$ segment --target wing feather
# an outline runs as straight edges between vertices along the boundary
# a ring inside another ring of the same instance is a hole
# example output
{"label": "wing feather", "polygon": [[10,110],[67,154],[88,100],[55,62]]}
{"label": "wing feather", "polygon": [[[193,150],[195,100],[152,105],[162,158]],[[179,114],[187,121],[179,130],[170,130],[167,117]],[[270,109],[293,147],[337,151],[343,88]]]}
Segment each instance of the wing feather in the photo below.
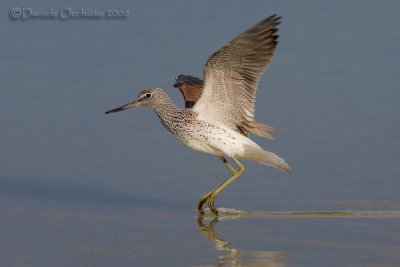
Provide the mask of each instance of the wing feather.
{"label": "wing feather", "polygon": [[280,17],[274,15],[265,19],[246,31],[236,37],[209,58],[203,70],[204,76],[204,87],[202,95],[196,103],[193,108],[201,116],[213,121],[217,121],[224,124],[232,129],[242,131],[246,136],[249,132],[248,128],[255,120],[254,115],[256,91],[260,77],[272,59],[275,49],[278,43],[277,27],[280,22]]}

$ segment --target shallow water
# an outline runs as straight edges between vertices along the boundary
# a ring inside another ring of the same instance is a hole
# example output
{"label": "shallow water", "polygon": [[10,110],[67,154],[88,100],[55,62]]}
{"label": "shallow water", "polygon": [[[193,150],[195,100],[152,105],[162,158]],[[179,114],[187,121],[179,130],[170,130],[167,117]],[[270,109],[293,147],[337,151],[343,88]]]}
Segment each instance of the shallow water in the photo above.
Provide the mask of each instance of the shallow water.
{"label": "shallow water", "polygon": [[[102,10],[113,9],[128,9],[132,11],[127,19],[70,20],[42,19],[14,21],[5,15],[1,16],[0,73],[1,78],[0,99],[0,266],[400,266],[400,138],[400,80],[398,76],[400,61],[398,50],[400,42],[398,2],[337,1],[333,3],[307,2],[257,2],[225,1],[195,3],[145,1],[147,3],[99,2],[89,4],[71,0],[70,7]],[[282,15],[279,46],[271,66],[261,80],[256,107],[257,120],[278,127],[273,142],[254,137],[257,144],[286,158],[294,172],[287,174],[250,162],[244,162],[247,171],[217,197],[216,204],[220,211],[218,220],[208,213],[199,217],[195,208],[199,197],[228,177],[229,171],[216,159],[187,149],[163,129],[154,114],[143,108],[105,116],[105,111],[131,101],[144,87],[155,86],[164,88],[178,104],[183,105],[179,95],[171,85],[179,73],[200,75],[207,57],[231,38],[259,20],[273,13]],[[40,0],[33,5],[24,2],[0,3],[1,10],[10,10],[13,6],[60,9],[65,5]]]}

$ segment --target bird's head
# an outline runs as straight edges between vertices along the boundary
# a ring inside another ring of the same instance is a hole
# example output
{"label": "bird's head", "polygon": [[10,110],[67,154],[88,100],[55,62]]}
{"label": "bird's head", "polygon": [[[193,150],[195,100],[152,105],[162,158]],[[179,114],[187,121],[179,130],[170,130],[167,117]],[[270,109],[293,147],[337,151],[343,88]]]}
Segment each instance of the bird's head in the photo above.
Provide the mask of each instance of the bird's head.
{"label": "bird's head", "polygon": [[129,103],[117,108],[107,111],[106,114],[111,113],[117,112],[131,108],[136,107],[140,107],[140,106],[154,109],[156,106],[163,102],[163,100],[168,99],[170,98],[165,94],[163,90],[158,88],[149,88],[144,90],[139,93],[137,99],[132,102]]}

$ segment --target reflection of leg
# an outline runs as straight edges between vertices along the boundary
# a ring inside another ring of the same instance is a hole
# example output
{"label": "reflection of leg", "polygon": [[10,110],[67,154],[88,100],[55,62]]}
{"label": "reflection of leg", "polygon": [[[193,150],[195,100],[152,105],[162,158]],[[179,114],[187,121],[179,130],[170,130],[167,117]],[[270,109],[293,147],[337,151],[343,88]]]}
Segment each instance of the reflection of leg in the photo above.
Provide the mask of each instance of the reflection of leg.
{"label": "reflection of leg", "polygon": [[[215,216],[207,226],[205,221],[204,214],[200,213],[197,219],[197,223],[201,234],[205,236],[212,241],[215,248],[218,253],[219,250],[223,254],[218,254],[215,263],[211,266],[286,266],[288,256],[287,252],[273,250],[259,251],[242,251],[239,249],[234,248],[235,244],[230,242],[227,242],[221,239],[216,232],[216,226],[219,217]],[[222,221],[221,223],[222,225],[220,227],[224,225]],[[236,216],[231,218],[237,218]]]}
{"label": "reflection of leg", "polygon": [[218,221],[218,217],[214,217],[209,224],[210,225],[206,225],[204,221],[204,215],[201,213],[200,213],[197,219],[198,226],[201,232],[207,236],[209,238],[214,239],[215,235],[214,231],[215,225]]}
{"label": "reflection of leg", "polygon": [[216,235],[215,231],[215,227],[218,222],[218,217],[214,217],[207,226],[204,222],[204,215],[200,213],[197,219],[198,226],[200,230],[206,237],[210,239],[214,242],[217,249],[220,250],[226,250],[226,248],[231,244],[228,242],[226,242],[222,240]]}
{"label": "reflection of leg", "polygon": [[202,196],[199,202],[198,206],[198,210],[202,213],[202,207],[206,201],[208,201],[208,205],[211,211],[216,215],[218,215],[218,212],[215,207],[214,202],[215,199],[219,192],[221,191],[229,184],[233,181],[245,171],[245,167],[234,157],[232,157],[232,158],[239,168],[237,172],[223,157],[222,159],[224,163],[232,173],[233,175],[223,183],[208,193]]}

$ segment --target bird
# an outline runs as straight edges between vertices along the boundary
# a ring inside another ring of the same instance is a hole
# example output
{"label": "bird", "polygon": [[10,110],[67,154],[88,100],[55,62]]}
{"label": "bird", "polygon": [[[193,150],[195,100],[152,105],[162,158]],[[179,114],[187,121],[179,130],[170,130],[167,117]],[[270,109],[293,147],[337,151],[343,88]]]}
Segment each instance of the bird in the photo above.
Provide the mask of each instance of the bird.
{"label": "bird", "polygon": [[[218,216],[218,211],[215,206],[215,199],[218,194],[245,171],[245,167],[239,160],[253,161],[270,166],[285,172],[291,172],[291,168],[285,160],[276,154],[265,150],[247,136],[255,122],[254,116],[256,93],[259,80],[272,59],[276,47],[278,43],[277,27],[280,23],[281,17],[275,14],[261,21],[237,36],[209,57],[203,69],[204,80],[200,96],[191,108],[178,108],[164,90],[154,87],[142,90],[134,101],[106,112],[106,114],[113,113],[136,107],[144,107],[153,110],[158,117],[162,125],[185,145],[194,150],[215,156],[222,161],[232,174],[227,180],[209,192],[201,196],[197,208],[200,214],[204,213],[203,207],[206,202],[210,210],[214,215]],[[230,158],[236,165],[236,168],[231,165],[226,158]]]}
{"label": "bird", "polygon": [[[177,88],[181,93],[184,99],[185,104],[185,108],[192,108],[195,103],[201,95],[203,88],[203,81],[195,76],[181,74],[177,76],[176,81],[173,85],[173,87]],[[248,136],[247,130],[254,134],[271,140],[274,140],[273,136],[268,131],[276,131],[276,128],[268,125],[252,121],[253,122],[248,122],[246,126],[246,130],[243,129],[238,124],[238,128],[239,132]]]}

